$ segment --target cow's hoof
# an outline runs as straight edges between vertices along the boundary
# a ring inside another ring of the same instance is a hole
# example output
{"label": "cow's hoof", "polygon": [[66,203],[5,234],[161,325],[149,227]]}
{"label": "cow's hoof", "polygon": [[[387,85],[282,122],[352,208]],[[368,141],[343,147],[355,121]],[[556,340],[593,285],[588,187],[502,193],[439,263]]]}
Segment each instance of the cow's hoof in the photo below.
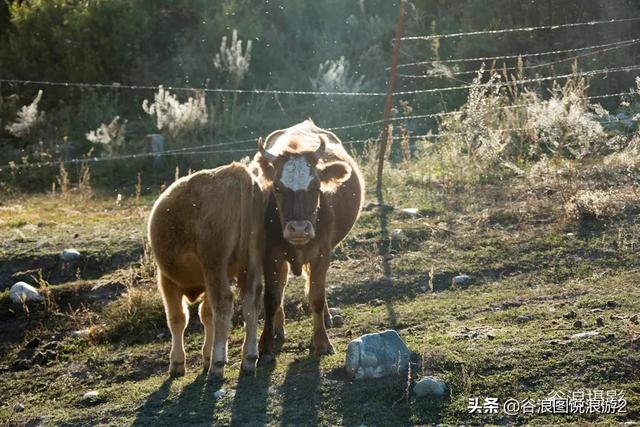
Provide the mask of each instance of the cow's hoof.
{"label": "cow's hoof", "polygon": [[333,347],[330,343],[326,343],[321,345],[315,346],[315,349],[314,354],[317,356],[323,356],[335,354],[335,351]]}
{"label": "cow's hoof", "polygon": [[284,331],[280,331],[282,332],[276,332],[275,336],[274,337],[274,341],[277,343],[282,343],[285,341],[286,335]]}
{"label": "cow's hoof", "polygon": [[255,356],[249,356],[244,360],[242,361],[241,368],[241,373],[245,374],[252,375],[255,373],[256,369],[256,363],[259,357]]}
{"label": "cow's hoof", "polygon": [[185,375],[185,364],[184,362],[178,363],[180,362],[170,362],[169,375],[171,378],[180,377]]}
{"label": "cow's hoof", "polygon": [[216,362],[212,363],[209,369],[208,373],[208,377],[215,380],[218,379],[222,379],[224,375],[225,366],[225,362]]}
{"label": "cow's hoof", "polygon": [[275,362],[275,358],[273,354],[262,353],[259,358],[258,361],[258,366],[265,366],[273,364]]}
{"label": "cow's hoof", "polygon": [[203,359],[203,373],[205,373],[205,374],[209,371],[211,364],[211,360],[209,359]]}

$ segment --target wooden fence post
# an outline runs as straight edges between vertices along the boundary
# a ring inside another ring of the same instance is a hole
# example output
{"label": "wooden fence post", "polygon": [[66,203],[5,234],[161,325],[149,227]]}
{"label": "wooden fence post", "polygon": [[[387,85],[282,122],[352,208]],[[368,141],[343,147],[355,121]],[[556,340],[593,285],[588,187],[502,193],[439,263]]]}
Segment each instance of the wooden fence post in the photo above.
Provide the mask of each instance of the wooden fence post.
{"label": "wooden fence post", "polygon": [[380,138],[376,188],[376,193],[380,201],[382,196],[382,178],[385,156],[387,148],[387,142],[389,135],[389,122],[392,105],[393,92],[395,83],[397,66],[399,51],[403,29],[404,13],[404,0],[400,0],[399,13],[396,29],[394,43],[392,53],[390,74],[388,82],[386,101],[383,120],[383,127]]}

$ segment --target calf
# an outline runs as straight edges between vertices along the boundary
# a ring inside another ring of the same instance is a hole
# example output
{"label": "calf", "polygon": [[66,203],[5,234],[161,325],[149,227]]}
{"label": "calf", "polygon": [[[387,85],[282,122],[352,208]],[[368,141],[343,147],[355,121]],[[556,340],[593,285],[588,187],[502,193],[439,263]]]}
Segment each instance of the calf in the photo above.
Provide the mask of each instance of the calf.
{"label": "calf", "polygon": [[276,339],[284,339],[283,291],[286,285],[290,266],[294,274],[300,275],[304,268],[307,278],[307,291],[313,315],[313,347],[316,355],[330,354],[334,352],[326,331],[331,324],[325,293],[325,280],[333,248],[347,235],[358,217],[363,201],[364,183],[356,163],[348,154],[337,137],[332,133],[316,127],[310,119],[293,127],[271,133],[263,146],[262,140],[258,141],[259,150],[250,167],[259,177],[267,198],[267,204],[265,217],[266,245],[264,266],[265,288],[265,325],[260,341],[261,362],[269,362],[273,357]]}
{"label": "calf", "polygon": [[148,235],[158,269],[158,284],[163,300],[167,321],[172,337],[169,376],[180,376],[185,374],[185,355],[183,337],[188,320],[187,301],[193,303],[203,294],[203,299],[199,307],[199,316],[204,327],[203,362],[205,371],[214,376],[222,376],[227,359],[227,342],[233,308],[233,296],[229,281],[237,277],[246,329],[246,335],[242,350],[242,370],[250,372],[254,371],[258,355],[257,335],[257,321],[261,309],[262,289],[262,260],[264,252],[264,199],[260,186],[244,165],[235,163],[212,170],[203,170],[178,180],[165,190],[153,206],[148,225]]}

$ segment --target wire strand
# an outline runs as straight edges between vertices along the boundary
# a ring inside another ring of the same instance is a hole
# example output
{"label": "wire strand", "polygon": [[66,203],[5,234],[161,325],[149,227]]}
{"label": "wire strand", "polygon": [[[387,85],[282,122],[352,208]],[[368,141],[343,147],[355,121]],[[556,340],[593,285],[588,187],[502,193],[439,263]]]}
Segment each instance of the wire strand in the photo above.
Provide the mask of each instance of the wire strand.
{"label": "wire strand", "polygon": [[[575,60],[579,58],[587,57],[592,55],[601,54],[610,51],[626,47],[632,46],[639,43],[640,39],[627,40],[626,44],[622,44],[604,49],[601,49],[553,61],[521,67],[515,66],[511,67],[499,68],[496,70],[501,71],[523,70],[534,69],[545,67],[549,67],[554,65]],[[444,77],[462,75],[478,74],[477,70],[473,71],[451,72],[443,72],[439,74],[423,74],[415,75],[398,73],[398,76],[405,78],[425,78]]]}
{"label": "wire strand", "polygon": [[[488,61],[510,59],[515,59],[519,57],[526,58],[555,55],[559,54],[570,53],[615,46],[638,40],[639,39],[632,39],[628,40],[597,45],[568,49],[550,51],[531,53],[524,53],[494,56],[490,56],[469,58],[434,60],[422,61],[397,65],[400,68],[421,65],[439,64],[448,63],[456,63],[473,62]],[[388,66],[385,70],[389,70]]]}
{"label": "wire strand", "polygon": [[625,18],[602,20],[597,20],[585,22],[553,25],[545,25],[526,27],[512,28],[508,29],[488,30],[443,34],[439,34],[424,36],[410,36],[402,37],[399,39],[403,41],[422,40],[428,40],[446,38],[472,36],[494,34],[500,34],[522,32],[530,32],[540,30],[555,30],[563,28],[572,28],[586,26],[591,26],[603,24],[607,24],[639,21],[640,17],[633,17],[629,18]]}
{"label": "wire strand", "polygon": [[137,90],[157,90],[160,86],[169,91],[192,92],[219,93],[255,94],[292,95],[315,96],[386,96],[385,92],[351,92],[317,91],[281,90],[257,89],[235,89],[217,88],[169,86],[161,85],[156,86],[112,83],[108,84],[104,83],[64,82],[37,80],[28,80],[0,78],[0,83],[31,85],[82,88],[116,89]]}

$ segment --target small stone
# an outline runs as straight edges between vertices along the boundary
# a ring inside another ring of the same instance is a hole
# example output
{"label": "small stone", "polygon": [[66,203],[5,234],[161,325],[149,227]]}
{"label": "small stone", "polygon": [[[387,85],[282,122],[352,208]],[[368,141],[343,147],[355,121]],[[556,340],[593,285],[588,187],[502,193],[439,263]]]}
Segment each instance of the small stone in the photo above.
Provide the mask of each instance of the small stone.
{"label": "small stone", "polygon": [[76,331],[72,331],[70,335],[75,338],[85,338],[90,336],[91,334],[91,330],[87,328],[87,329],[78,330]]}
{"label": "small stone", "polygon": [[405,208],[401,210],[401,216],[407,218],[412,218],[418,216],[419,212],[420,211],[416,208]]}
{"label": "small stone", "polygon": [[25,410],[25,406],[24,405],[20,403],[16,403],[13,407],[14,412],[23,412]]}
{"label": "small stone", "polygon": [[619,306],[619,304],[618,302],[613,300],[610,300],[606,302],[606,307],[609,308],[614,308],[618,306]]}
{"label": "small stone", "polygon": [[339,328],[343,326],[344,324],[344,320],[342,316],[340,315],[336,315],[332,317],[333,327],[335,328]]}
{"label": "small stone", "polygon": [[578,340],[592,338],[599,336],[599,333],[596,331],[590,331],[586,332],[583,332],[575,334],[570,337],[573,340]]}
{"label": "small stone", "polygon": [[235,396],[235,390],[231,389],[227,389],[221,388],[221,389],[215,392],[213,396],[217,399],[220,399],[224,397],[228,396],[232,397]]}
{"label": "small stone", "polygon": [[331,307],[333,308],[329,308],[329,312],[331,316],[341,315],[340,314],[340,309],[335,307]]}
{"label": "small stone", "polygon": [[99,392],[95,390],[92,390],[87,392],[82,396],[81,401],[86,404],[89,405],[93,405],[101,403],[103,399]]}
{"label": "small stone", "polygon": [[582,328],[584,325],[582,321],[580,320],[576,320],[573,325],[575,329],[576,328]]}
{"label": "small stone", "polygon": [[10,292],[10,298],[13,303],[19,303],[17,304],[32,302],[40,302],[44,299],[37,289],[30,285],[21,281],[16,283],[11,287]]}
{"label": "small stone", "polygon": [[528,322],[532,320],[532,316],[528,315],[519,315],[521,316],[517,316],[515,320],[518,323],[524,323]]}
{"label": "small stone", "polygon": [[69,248],[71,249],[66,249],[61,252],[59,256],[62,261],[66,262],[70,262],[75,261],[81,258],[81,256],[80,252],[75,249]]}
{"label": "small stone", "polygon": [[604,326],[604,320],[602,316],[599,316],[596,318],[596,322],[597,326],[602,327]]}
{"label": "small stone", "polygon": [[453,277],[451,283],[453,287],[460,285],[461,286],[468,284],[471,280],[470,276],[463,274]]}
{"label": "small stone", "polygon": [[391,233],[391,240],[396,241],[404,240],[406,237],[406,236],[402,229],[393,229]]}
{"label": "small stone", "polygon": [[639,318],[638,314],[634,314],[636,315],[633,315],[630,319],[631,322],[637,324],[639,323]]}
{"label": "small stone", "polygon": [[570,311],[562,315],[566,319],[573,319],[577,317],[577,315],[575,311]]}
{"label": "small stone", "polygon": [[378,378],[391,375],[404,373],[407,370],[411,353],[396,331],[392,330],[388,330],[383,332],[364,335],[350,342],[346,352],[345,367],[348,375],[352,378],[358,380],[370,378]]}
{"label": "small stone", "polygon": [[430,376],[426,376],[421,379],[418,383],[416,383],[413,389],[414,393],[419,397],[428,396],[428,395],[441,397],[445,394],[446,387],[443,381],[436,377]]}

